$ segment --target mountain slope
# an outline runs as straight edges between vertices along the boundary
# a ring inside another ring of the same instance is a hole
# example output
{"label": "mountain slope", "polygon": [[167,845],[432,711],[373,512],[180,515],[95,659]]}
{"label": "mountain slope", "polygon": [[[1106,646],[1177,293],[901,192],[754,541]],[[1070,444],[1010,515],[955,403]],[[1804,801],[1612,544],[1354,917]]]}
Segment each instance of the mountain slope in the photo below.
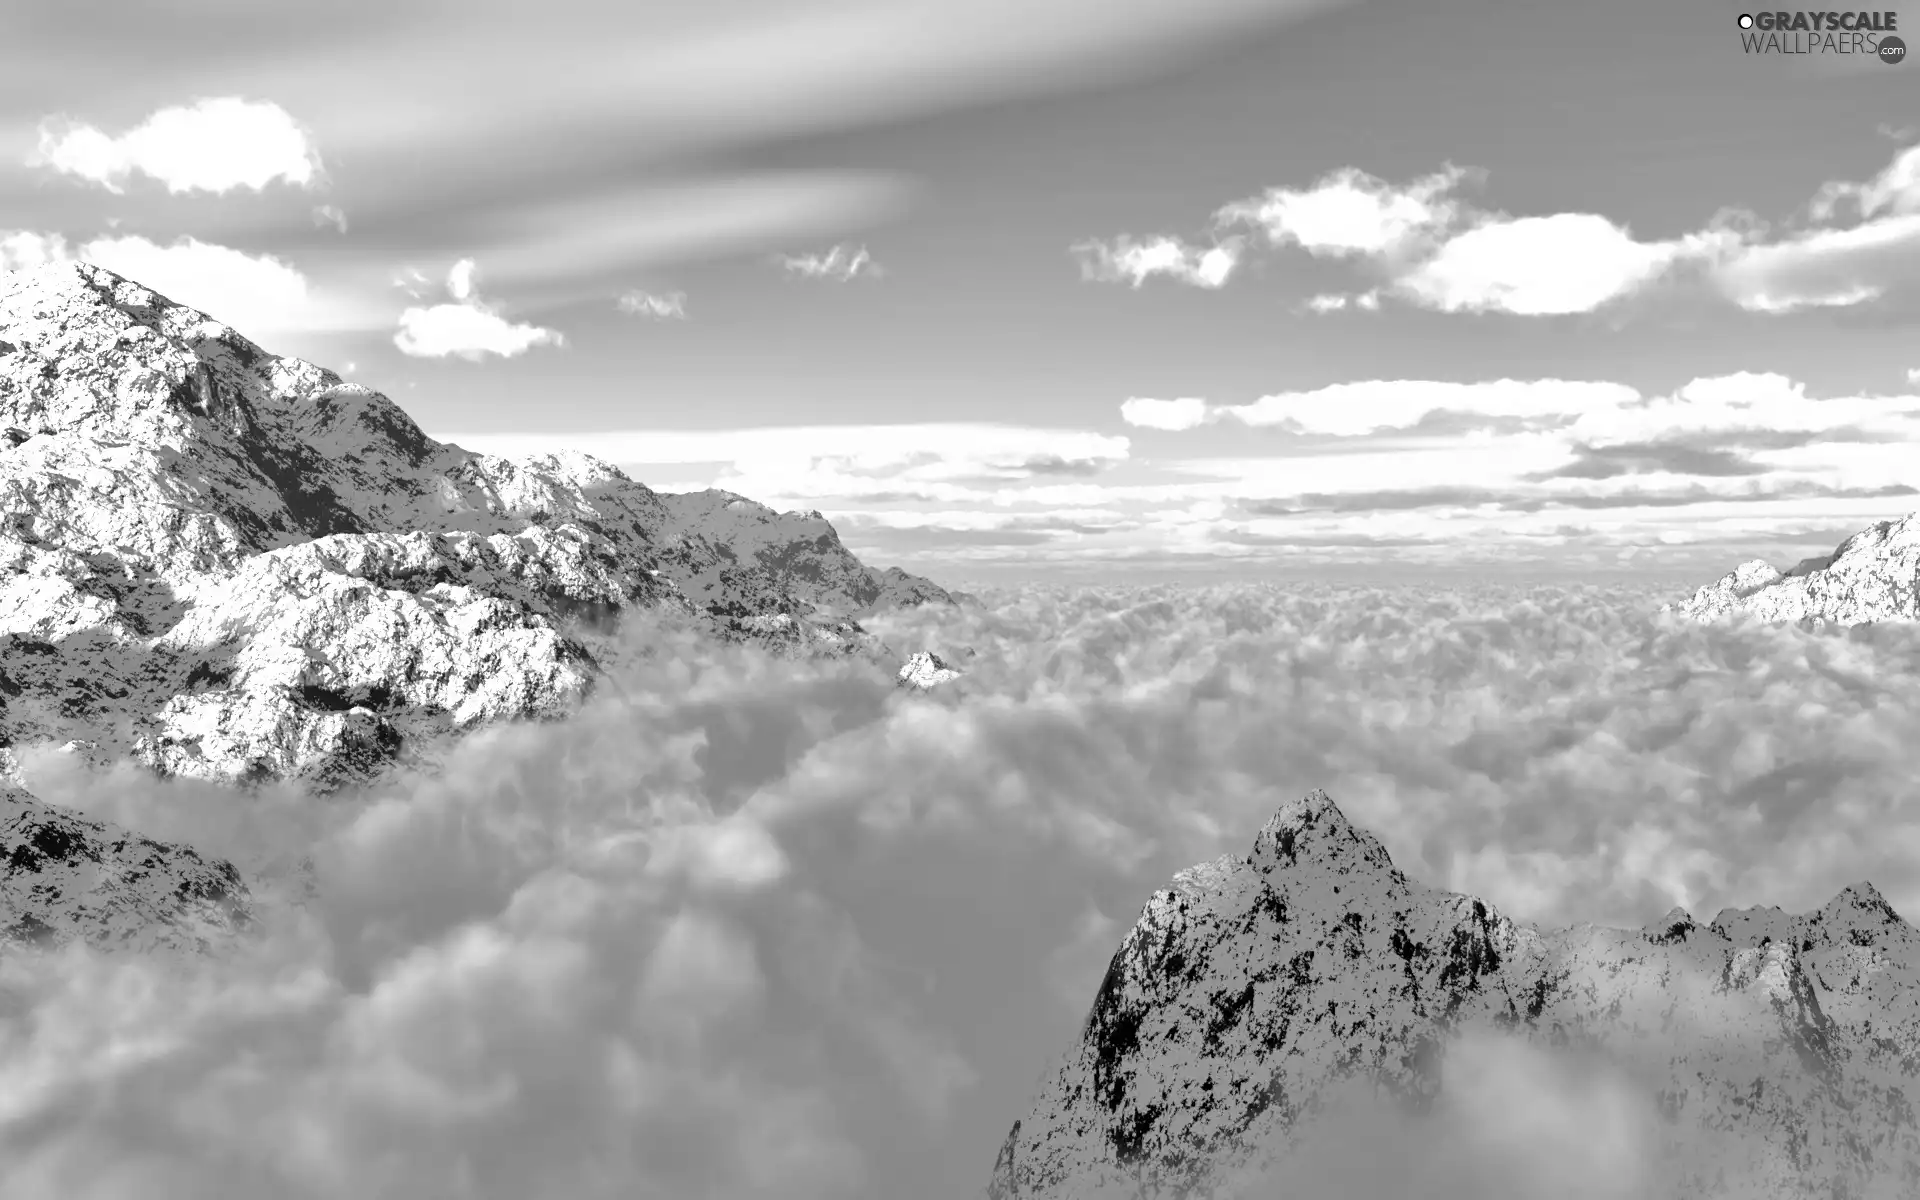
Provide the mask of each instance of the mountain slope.
{"label": "mountain slope", "polygon": [[801,650],[877,651],[852,617],[892,604],[950,600],[931,582],[862,565],[818,515],[778,514],[723,492],[664,497],[586,454],[544,455],[513,461],[433,441],[387,398],[309,363],[270,355],[226,326],[97,266],[61,264],[0,277],[0,563],[0,750],[32,741],[85,742],[102,758],[128,754],[160,771],[230,781],[289,776],[324,784],[378,767],[423,734],[500,719],[564,713],[594,682],[613,617],[643,605],[700,616],[723,635]]}
{"label": "mountain slope", "polygon": [[[1641,932],[1591,927],[1545,932],[1512,922],[1479,899],[1421,887],[1395,868],[1378,840],[1352,826],[1324,792],[1281,807],[1246,854],[1185,870],[1152,898],[1114,956],[1076,1047],[1042,1079],[1032,1110],[1011,1128],[987,1189],[994,1200],[1122,1195],[1139,1199],[1295,1195],[1277,1183],[1312,1150],[1320,1116],[1355,1084],[1398,1113],[1423,1114],[1444,1103],[1451,1047],[1472,1030],[1509,1035],[1551,1054],[1592,1054],[1630,1074],[1657,1123],[1659,1179],[1636,1180],[1621,1196],[1910,1196],[1920,1184],[1920,1136],[1908,1096],[1920,1061],[1920,940],[1869,885],[1857,885],[1806,917],[1765,909],[1724,912],[1704,928],[1678,909]],[[1301,1195],[1374,1195],[1309,1189]]]}
{"label": "mountain slope", "polygon": [[1879,621],[1920,619],[1920,512],[1901,519],[1880,522],[1844,540],[1832,555],[1805,560],[1783,574],[1762,560],[1750,560],[1712,584],[1701,588],[1676,608],[1684,615],[1708,620],[1743,611],[1768,621],[1824,620],[1845,626]]}

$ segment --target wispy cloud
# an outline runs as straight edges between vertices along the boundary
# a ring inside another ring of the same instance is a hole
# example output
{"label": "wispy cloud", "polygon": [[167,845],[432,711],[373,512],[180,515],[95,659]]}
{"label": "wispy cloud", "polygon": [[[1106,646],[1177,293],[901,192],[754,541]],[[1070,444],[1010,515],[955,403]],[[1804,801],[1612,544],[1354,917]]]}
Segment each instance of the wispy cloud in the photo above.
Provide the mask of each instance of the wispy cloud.
{"label": "wispy cloud", "polygon": [[223,193],[242,187],[258,191],[277,180],[299,187],[312,187],[323,181],[321,160],[309,133],[276,103],[221,96],[156,111],[141,124],[115,137],[92,125],[66,118],[52,118],[42,123],[37,148],[26,162],[78,177],[120,193],[129,177],[137,173],[158,181],[173,193],[196,191]]}
{"label": "wispy cloud", "polygon": [[345,211],[336,205],[322,205],[313,209],[311,215],[316,225],[331,225],[343,234],[348,233],[348,220]]}
{"label": "wispy cloud", "polygon": [[469,258],[455,262],[447,277],[447,290],[455,303],[407,307],[399,316],[400,327],[392,342],[405,354],[415,357],[458,357],[476,362],[488,355],[514,357],[540,345],[565,346],[565,337],[556,330],[507,320],[478,298],[475,281],[476,264]]}
{"label": "wispy cloud", "polygon": [[848,282],[857,277],[878,277],[884,273],[882,267],[871,256],[866,247],[842,243],[822,252],[777,256],[776,261],[790,274],[811,279],[827,279],[839,282]]}
{"label": "wispy cloud", "polygon": [[622,294],[617,301],[619,311],[631,315],[657,319],[683,319],[687,318],[685,293],[678,291],[660,294],[635,289]]}

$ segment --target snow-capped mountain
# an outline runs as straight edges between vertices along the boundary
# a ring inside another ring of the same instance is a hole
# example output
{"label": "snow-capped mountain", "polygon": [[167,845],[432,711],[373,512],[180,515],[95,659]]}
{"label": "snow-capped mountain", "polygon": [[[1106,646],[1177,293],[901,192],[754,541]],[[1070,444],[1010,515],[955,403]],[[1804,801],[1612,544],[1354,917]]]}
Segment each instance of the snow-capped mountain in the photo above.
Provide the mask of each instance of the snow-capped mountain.
{"label": "snow-capped mountain", "polygon": [[901,667],[896,676],[896,686],[924,691],[956,678],[961,677],[964,673],[952,667],[936,653],[929,651],[921,651],[913,654]]}
{"label": "snow-capped mountain", "polygon": [[819,514],[779,513],[727,492],[661,495],[586,454],[542,455],[516,462],[432,441],[386,397],[306,362],[273,356],[224,325],[100,267],[68,263],[0,276],[0,617],[0,746],[78,741],[102,759],[128,754],[162,772],[230,781],[286,776],[323,784],[388,761],[419,734],[504,718],[562,712],[593,684],[611,617],[643,605],[699,614],[725,635],[783,646],[880,652],[856,619],[884,606],[950,598],[929,580],[860,564]]}
{"label": "snow-capped mountain", "polygon": [[1804,560],[1783,573],[1761,560],[1750,560],[1677,606],[1682,614],[1706,620],[1744,611],[1767,621],[1824,620],[1842,625],[1920,618],[1920,512],[1904,518],[1879,522],[1844,540],[1831,555]]}
{"label": "snow-capped mountain", "polygon": [[[1076,1046],[1043,1077],[1030,1112],[1011,1127],[986,1192],[995,1200],[1115,1196],[1143,1199],[1323,1196],[1288,1171],[1312,1145],[1320,1114],[1353,1085],[1414,1120],[1444,1104],[1453,1049],[1470,1032],[1521,1041],[1547,1055],[1578,1055],[1615,1065],[1639,1089],[1657,1150],[1612,1169],[1649,1172],[1610,1194],[1656,1197],[1912,1196],[1920,1193],[1920,1135],[1909,1094],[1920,1059],[1920,939],[1868,883],[1849,887],[1816,913],[1794,916],[1773,908],[1724,911],[1705,926],[1680,909],[1637,931],[1580,926],[1552,932],[1513,922],[1479,899],[1422,887],[1395,868],[1383,847],[1318,791],[1277,811],[1248,853],[1185,870],[1150,900],[1110,963]],[[1480,1114],[1511,1126],[1516,1113]]]}

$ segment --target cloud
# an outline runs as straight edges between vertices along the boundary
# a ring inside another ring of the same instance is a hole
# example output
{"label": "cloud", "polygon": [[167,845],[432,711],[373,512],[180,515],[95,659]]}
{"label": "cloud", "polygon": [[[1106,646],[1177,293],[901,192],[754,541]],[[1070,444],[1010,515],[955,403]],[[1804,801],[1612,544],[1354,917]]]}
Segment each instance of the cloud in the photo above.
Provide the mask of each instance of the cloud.
{"label": "cloud", "polygon": [[1255,427],[1276,426],[1300,433],[1348,437],[1390,430],[1410,430],[1431,415],[1446,413],[1477,417],[1568,418],[1596,407],[1611,408],[1640,399],[1637,392],[1621,384],[1553,379],[1526,380],[1502,379],[1470,383],[1417,380],[1376,380],[1332,385],[1311,391],[1266,395],[1247,405],[1221,407],[1221,414]]}
{"label": "cloud", "polygon": [[[1320,785],[1417,880],[1476,893],[1518,920],[1639,925],[1679,903],[1705,919],[1725,904],[1812,908],[1864,876],[1904,912],[1920,905],[1920,829],[1903,797],[1911,775],[1915,630],[1888,626],[1840,636],[1787,627],[1687,625],[1653,613],[1664,594],[1640,588],[1370,588],[1301,580],[1284,587],[984,589],[978,608],[884,613],[871,627],[893,645],[975,650],[965,688],[928,697],[896,696],[888,670],[853,661],[786,661],[708,642],[666,622],[634,625],[615,677],[574,720],[496,728],[464,742],[437,781],[408,777],[318,803],[268,787],[250,796],[130,772],[99,777],[52,754],[33,776],[45,798],[237,859],[258,883],[262,928],[238,952],[166,963],[84,956],[8,956],[0,1194],[214,1199],[267,1195],[315,1197],[725,1196],[733,1200],[866,1200],[976,1196],[1041,1067],[1069,1049],[1120,933],[1176,870],[1246,848],[1276,807]],[[1604,1196],[1580,1181],[1623,1152],[1623,1082],[1572,1061],[1484,1041],[1463,1051],[1435,1119],[1344,1144],[1432,1148],[1439,1177],[1534,1195]],[[264,862],[313,860],[312,896],[260,876]],[[1522,1125],[1473,1121],[1522,1099]]]}
{"label": "cloud", "polygon": [[685,309],[686,297],[684,292],[677,291],[661,294],[651,293],[634,288],[618,297],[617,306],[620,311],[627,314],[659,319],[685,319],[687,315]]}
{"label": "cloud", "polygon": [[978,488],[1065,476],[1093,477],[1128,460],[1129,439],[1073,430],[994,424],[923,423],[919,424],[764,427],[729,430],[615,430],[574,434],[510,433],[438,433],[434,436],[479,451],[514,456],[577,450],[629,467],[703,465],[711,470],[701,485],[739,492],[762,502],[806,506],[817,497],[916,497],[929,500],[977,496]]}
{"label": "cloud", "polygon": [[[1720,295],[1748,311],[1776,313],[1860,305],[1885,299],[1920,282],[1920,145],[1902,151],[1868,182],[1829,182],[1817,190],[1804,219],[1775,230],[1739,209],[1716,213],[1697,230],[1647,241],[1607,216],[1583,211],[1521,216],[1479,207],[1457,194],[1464,183],[1483,180],[1485,172],[1451,165],[1400,186],[1349,166],[1331,172],[1307,188],[1276,187],[1216,211],[1215,233],[1252,229],[1268,248],[1297,248],[1317,257],[1351,261],[1378,282],[1361,293],[1325,292],[1305,297],[1298,308],[1316,314],[1377,306],[1383,294],[1419,307],[1447,313],[1498,313],[1534,318],[1589,313],[1628,300],[1661,284],[1711,284]],[[1233,234],[1213,251],[1202,251],[1170,236],[1074,245],[1088,279],[1139,284],[1156,273],[1210,289],[1222,287],[1245,253]]]}
{"label": "cloud", "polygon": [[478,298],[474,283],[475,263],[470,259],[461,259],[450,269],[446,288],[456,303],[407,307],[400,315],[400,328],[392,340],[403,353],[415,357],[457,357],[476,362],[488,355],[511,358],[540,345],[565,346],[565,337],[556,330],[506,320]]}
{"label": "cloud", "polygon": [[1920,368],[1909,368],[1906,373],[1906,380],[1909,385],[1920,385]]}
{"label": "cloud", "polygon": [[1308,311],[1318,314],[1324,314],[1353,308],[1368,311],[1378,311],[1380,304],[1379,294],[1377,290],[1352,295],[1333,293],[1316,294],[1308,298],[1303,307]]}
{"label": "cloud", "polygon": [[315,225],[332,225],[342,234],[348,233],[348,221],[345,212],[336,205],[322,205],[311,210]]}
{"label": "cloud", "polygon": [[779,255],[776,260],[788,273],[806,278],[822,278],[846,283],[859,276],[877,277],[884,273],[879,264],[871,258],[865,246],[856,247],[844,243],[835,245],[825,252],[796,255]]}
{"label": "cloud", "polygon": [[1172,238],[1152,238],[1139,241],[1123,236],[1109,242],[1085,241],[1072,247],[1084,280],[1096,282],[1125,282],[1138,289],[1150,276],[1163,275],[1194,286],[1212,289],[1223,287],[1239,262],[1240,244],[1231,238],[1208,247],[1187,246]]}
{"label": "cloud", "polygon": [[1262,231],[1271,246],[1297,246],[1318,257],[1391,256],[1433,239],[1465,216],[1464,204],[1449,194],[1465,181],[1482,177],[1483,173],[1450,165],[1399,188],[1352,166],[1331,172],[1308,189],[1269,188],[1262,196],[1229,204],[1218,211],[1214,221],[1221,226],[1252,226]]}
{"label": "cloud", "polygon": [[219,194],[244,187],[258,192],[277,179],[298,187],[315,187],[323,179],[320,158],[307,132],[277,103],[222,96],[158,110],[138,126],[115,138],[94,126],[66,119],[51,119],[41,124],[38,146],[26,162],[89,180],[117,193],[131,174],[141,174],[163,183],[172,194],[199,190]]}
{"label": "cloud", "polygon": [[1626,229],[1594,214],[1564,213],[1551,216],[1489,221],[1449,239],[1430,257],[1394,282],[1397,293],[1423,306],[1445,312],[1504,312],[1527,317],[1589,312],[1642,289],[1695,249],[1689,242],[1640,243]]}
{"label": "cloud", "polygon": [[74,257],[64,237],[58,234],[45,234],[24,230],[0,231],[0,268],[11,271],[26,270],[57,262],[69,261]]}
{"label": "cloud", "polygon": [[1131,398],[1121,404],[1122,419],[1129,425],[1167,431],[1181,431],[1196,428],[1210,419],[1208,405],[1203,399],[1187,397],[1168,400],[1145,398]]}

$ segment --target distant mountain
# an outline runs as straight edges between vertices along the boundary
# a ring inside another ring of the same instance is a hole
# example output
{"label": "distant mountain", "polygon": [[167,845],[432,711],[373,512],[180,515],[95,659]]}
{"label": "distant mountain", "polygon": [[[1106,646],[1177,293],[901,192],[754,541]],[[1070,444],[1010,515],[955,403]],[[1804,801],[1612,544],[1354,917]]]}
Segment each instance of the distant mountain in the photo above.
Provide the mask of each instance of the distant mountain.
{"label": "distant mountain", "polygon": [[[1311,1148],[1321,1106],[1355,1082],[1415,1121],[1446,1092],[1448,1051],[1468,1031],[1521,1039],[1547,1053],[1598,1056],[1628,1069],[1658,1121],[1665,1175],[1637,1197],[1920,1196],[1920,1134],[1912,1101],[1920,1050],[1920,939],[1868,883],[1848,888],[1817,912],[1798,917],[1773,908],[1723,911],[1707,926],[1678,909],[1638,932],[1585,926],[1547,932],[1509,920],[1479,898],[1424,888],[1394,867],[1378,839],[1354,827],[1322,791],[1282,807],[1256,837],[1251,852],[1191,868],[1151,898],[1114,956],[1075,1047],[1042,1080],[1030,1111],[1011,1127],[986,1192],[994,1200],[1125,1196],[1132,1200],[1323,1199],[1288,1168]],[[1521,1128],[1522,1113],[1487,1113],[1485,1120]],[[1622,1178],[1650,1163],[1618,1162]],[[1374,1193],[1324,1192],[1344,1200]]]}
{"label": "distant mountain", "polygon": [[1831,555],[1807,559],[1782,573],[1762,560],[1749,561],[1675,607],[1684,615],[1707,620],[1745,611],[1764,620],[1787,622],[1820,619],[1842,625],[1920,619],[1920,512],[1901,519],[1879,522],[1846,539]]}
{"label": "distant mountain", "polygon": [[597,650],[618,614],[648,606],[699,615],[723,635],[792,648],[881,653],[856,619],[890,605],[952,600],[929,580],[860,564],[819,514],[782,514],[723,491],[663,496],[586,454],[540,455],[516,462],[432,441],[389,399],[309,363],[270,355],[226,326],[97,266],[65,264],[0,276],[0,613],[0,744],[84,742],[100,758],[127,754],[164,773],[233,781],[286,776],[324,785],[377,767],[424,734],[505,718],[564,712],[598,677]]}
{"label": "distant mountain", "polygon": [[[63,264],[0,276],[0,776],[20,782],[15,751],[32,744],[63,746],[98,762],[130,758],[160,773],[236,783],[288,778],[321,790],[376,772],[441,734],[500,719],[563,715],[596,684],[621,615],[647,607],[706,623],[719,635],[789,651],[889,655],[857,622],[882,607],[953,600],[929,580],[862,565],[819,514],[778,513],[727,492],[661,495],[583,453],[504,459],[433,441],[387,397],[304,361],[274,356],[215,320],[98,266]],[[0,794],[0,943],[54,944],[74,935],[115,946],[183,945],[242,921],[247,890],[229,865],[78,818],[9,787]]]}

